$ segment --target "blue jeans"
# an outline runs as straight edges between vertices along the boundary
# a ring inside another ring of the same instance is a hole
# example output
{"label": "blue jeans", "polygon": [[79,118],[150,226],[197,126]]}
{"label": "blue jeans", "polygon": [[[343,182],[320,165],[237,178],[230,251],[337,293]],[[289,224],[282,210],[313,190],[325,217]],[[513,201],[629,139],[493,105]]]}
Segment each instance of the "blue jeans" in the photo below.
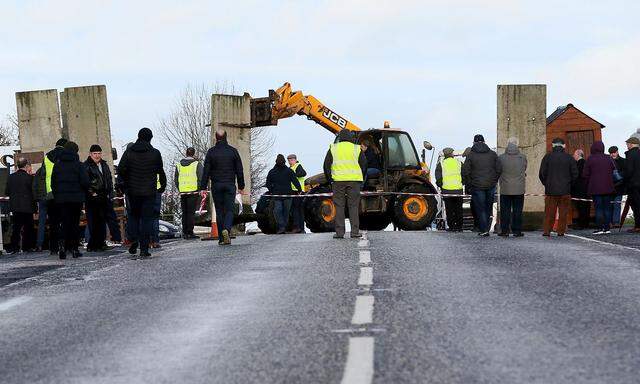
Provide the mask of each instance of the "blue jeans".
{"label": "blue jeans", "polygon": [[162,193],[156,193],[153,209],[154,209],[154,217],[151,236],[151,241],[155,243],[159,243],[159,222],[161,210],[161,199]]}
{"label": "blue jeans", "polygon": [[154,218],[154,211],[156,199],[154,196],[129,196],[128,199],[128,234],[130,242],[139,242],[141,252],[148,252]]}
{"label": "blue jeans", "polygon": [[611,222],[616,225],[620,224],[621,218],[621,211],[622,205],[621,203],[623,195],[617,195],[613,197],[612,218]]}
{"label": "blue jeans", "polygon": [[490,224],[489,219],[491,217],[494,200],[495,191],[495,187],[488,189],[480,189],[474,188],[472,191],[472,200],[474,204],[474,208],[478,219],[478,226],[481,233],[488,232]]}
{"label": "blue jeans", "polygon": [[274,200],[274,215],[278,226],[277,231],[280,232],[285,232],[288,222],[290,209],[293,201],[289,198],[278,198]]}
{"label": "blue jeans", "polygon": [[215,183],[212,187],[212,191],[217,219],[218,234],[221,235],[223,230],[231,231],[233,223],[235,195],[236,193],[236,187],[234,183]]}
{"label": "blue jeans", "polygon": [[603,230],[609,230],[612,217],[612,212],[613,208],[611,202],[614,196],[610,195],[593,195],[594,202],[596,214],[596,223],[597,227]]}
{"label": "blue jeans", "polygon": [[47,207],[47,200],[39,200],[38,203],[38,219],[37,242],[37,247],[41,248],[44,244],[45,235],[46,229]]}

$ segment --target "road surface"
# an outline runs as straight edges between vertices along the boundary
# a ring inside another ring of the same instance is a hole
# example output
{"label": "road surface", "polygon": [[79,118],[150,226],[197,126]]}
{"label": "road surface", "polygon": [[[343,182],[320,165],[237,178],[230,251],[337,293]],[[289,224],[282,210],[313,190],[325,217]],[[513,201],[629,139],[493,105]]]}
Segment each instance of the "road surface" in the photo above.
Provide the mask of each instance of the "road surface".
{"label": "road surface", "polygon": [[637,383],[640,369],[640,241],[620,234],[621,246],[574,237],[547,238],[531,233],[524,238],[479,238],[471,233],[453,234],[438,232],[369,232],[365,240],[333,240],[330,234],[238,237],[230,247],[220,247],[213,242],[181,241],[168,244],[150,260],[129,260],[123,250],[62,262],[43,254],[0,258],[0,382],[6,383],[341,383]]}

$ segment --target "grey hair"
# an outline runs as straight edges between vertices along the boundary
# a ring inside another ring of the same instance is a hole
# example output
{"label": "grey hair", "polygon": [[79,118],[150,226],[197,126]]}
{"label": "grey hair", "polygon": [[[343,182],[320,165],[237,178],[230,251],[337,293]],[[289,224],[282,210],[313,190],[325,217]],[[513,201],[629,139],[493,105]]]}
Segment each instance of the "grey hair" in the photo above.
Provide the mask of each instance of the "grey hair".
{"label": "grey hair", "polygon": [[510,137],[507,142],[509,144],[513,144],[517,146],[519,145],[519,139],[516,137]]}
{"label": "grey hair", "polygon": [[17,160],[16,164],[18,168],[18,169],[22,169],[29,165],[29,161],[24,157],[19,157]]}

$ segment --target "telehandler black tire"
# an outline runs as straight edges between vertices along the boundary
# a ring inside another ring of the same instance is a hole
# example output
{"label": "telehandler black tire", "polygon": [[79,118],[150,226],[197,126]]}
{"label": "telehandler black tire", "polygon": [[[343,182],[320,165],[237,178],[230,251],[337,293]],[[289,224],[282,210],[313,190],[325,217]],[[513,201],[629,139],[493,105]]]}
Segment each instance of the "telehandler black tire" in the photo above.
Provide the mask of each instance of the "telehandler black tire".
{"label": "telehandler black tire", "polygon": [[[434,196],[400,195],[395,198],[393,209],[393,221],[398,228],[402,230],[423,230],[430,226],[437,212],[437,202]],[[412,184],[403,188],[400,192],[407,193],[433,193],[427,186],[417,184]]]}
{"label": "telehandler black tire", "polygon": [[[329,196],[320,196],[316,197],[304,197],[304,214],[306,224],[310,231],[315,233],[324,232],[331,232],[335,231],[335,216],[336,210],[331,197]],[[310,194],[323,193],[328,193],[332,190],[326,186],[321,186],[313,189],[309,192]]]}
{"label": "telehandler black tire", "polygon": [[260,196],[260,198],[256,206],[257,222],[258,228],[265,234],[275,234],[277,231],[277,223],[274,215],[273,202],[271,198],[267,195]]}

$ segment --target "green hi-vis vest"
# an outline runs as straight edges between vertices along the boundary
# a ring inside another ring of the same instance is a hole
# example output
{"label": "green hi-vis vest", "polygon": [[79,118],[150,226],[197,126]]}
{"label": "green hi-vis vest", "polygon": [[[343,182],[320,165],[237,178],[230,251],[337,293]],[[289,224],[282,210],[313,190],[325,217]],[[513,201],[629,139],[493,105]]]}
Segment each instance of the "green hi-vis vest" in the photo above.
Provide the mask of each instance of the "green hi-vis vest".
{"label": "green hi-vis vest", "polygon": [[[302,189],[302,191],[304,191],[304,187],[305,177],[297,177],[298,180]],[[297,168],[300,164],[298,161],[297,163],[290,167],[295,174]],[[297,191],[297,188],[295,187],[293,183],[292,182],[291,187],[293,191]]]}
{"label": "green hi-vis vest", "polygon": [[461,162],[454,158],[446,158],[441,162],[442,172],[442,190],[460,190],[463,188],[461,172]]}
{"label": "green hi-vis vest", "polygon": [[160,190],[161,186],[161,184],[159,178],[159,173],[157,176],[157,188],[156,186],[157,191]]}
{"label": "green hi-vis vest", "polygon": [[48,194],[52,192],[51,182],[52,178],[52,174],[55,163],[53,162],[45,155],[44,159],[45,173],[45,185],[46,193]]}
{"label": "green hi-vis vest", "polygon": [[333,181],[363,181],[363,175],[358,161],[361,150],[360,146],[349,142],[338,142],[340,143],[330,145],[330,149],[333,159],[331,167],[331,173]]}
{"label": "green hi-vis vest", "polygon": [[179,162],[177,165],[178,175],[178,191],[182,193],[189,192],[193,192],[198,189],[197,170],[198,163],[199,162],[195,161],[190,164],[186,166],[182,166]]}

